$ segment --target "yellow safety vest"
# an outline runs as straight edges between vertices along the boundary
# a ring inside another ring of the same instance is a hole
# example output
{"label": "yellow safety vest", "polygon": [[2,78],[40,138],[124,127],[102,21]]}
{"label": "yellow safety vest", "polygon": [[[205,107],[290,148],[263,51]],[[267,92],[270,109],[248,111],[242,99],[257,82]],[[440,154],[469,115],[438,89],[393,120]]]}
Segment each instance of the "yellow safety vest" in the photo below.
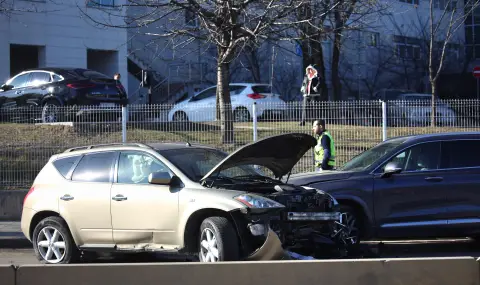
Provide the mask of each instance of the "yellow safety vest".
{"label": "yellow safety vest", "polygon": [[333,138],[332,137],[329,133],[325,131],[320,136],[317,141],[317,144],[314,149],[315,162],[315,166],[320,168],[324,157],[324,150],[322,146],[321,142],[323,135],[329,136],[330,140],[330,158],[328,162],[328,165],[334,167],[336,163],[335,162],[335,158],[336,152]]}

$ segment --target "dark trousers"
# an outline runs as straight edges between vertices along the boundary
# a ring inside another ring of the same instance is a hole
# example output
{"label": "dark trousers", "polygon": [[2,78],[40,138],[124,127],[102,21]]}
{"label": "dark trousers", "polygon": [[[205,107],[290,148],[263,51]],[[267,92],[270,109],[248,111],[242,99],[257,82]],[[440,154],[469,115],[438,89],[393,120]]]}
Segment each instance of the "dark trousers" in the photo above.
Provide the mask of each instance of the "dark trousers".
{"label": "dark trousers", "polygon": [[318,94],[313,94],[309,96],[303,96],[302,109],[301,120],[300,125],[304,126],[306,121],[312,121],[312,123],[314,119],[317,119],[316,116],[315,104],[313,104],[317,101],[313,99],[318,99],[320,95]]}

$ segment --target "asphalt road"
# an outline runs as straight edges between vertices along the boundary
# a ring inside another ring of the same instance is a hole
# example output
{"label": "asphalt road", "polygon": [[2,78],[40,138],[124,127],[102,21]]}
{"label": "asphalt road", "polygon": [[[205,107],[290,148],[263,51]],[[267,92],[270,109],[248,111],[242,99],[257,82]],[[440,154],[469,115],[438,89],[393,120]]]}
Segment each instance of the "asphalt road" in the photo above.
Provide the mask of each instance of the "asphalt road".
{"label": "asphalt road", "polygon": [[[422,257],[454,257],[465,256],[480,257],[480,243],[466,240],[421,241],[395,242],[386,242],[382,245],[377,242],[373,242],[363,245],[364,251],[362,256],[354,256],[360,258],[399,258]],[[183,260],[170,259],[152,254],[137,254],[131,255],[106,255],[87,260],[86,263],[105,263],[146,262],[168,262],[181,261]],[[34,256],[33,249],[0,249],[0,264],[13,264],[17,265],[26,264],[40,264]]]}

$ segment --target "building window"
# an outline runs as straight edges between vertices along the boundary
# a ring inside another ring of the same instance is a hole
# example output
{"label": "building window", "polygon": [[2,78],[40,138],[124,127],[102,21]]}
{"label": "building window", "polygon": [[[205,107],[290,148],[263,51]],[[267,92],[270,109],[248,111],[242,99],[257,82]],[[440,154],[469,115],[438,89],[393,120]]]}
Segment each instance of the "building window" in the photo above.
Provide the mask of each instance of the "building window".
{"label": "building window", "polygon": [[398,0],[401,2],[410,4],[419,5],[419,0]]}
{"label": "building window", "polygon": [[[480,59],[480,7],[475,7],[472,12],[466,15],[465,26],[465,49],[467,60]],[[471,3],[467,0],[465,0],[465,5],[466,3],[465,10],[467,12],[471,10]]]}
{"label": "building window", "polygon": [[451,11],[453,11],[453,9],[458,7],[457,5],[457,1],[455,0],[434,0],[434,8],[437,9]]}
{"label": "building window", "polygon": [[197,27],[198,25],[198,19],[195,13],[189,10],[185,10],[185,24],[188,26],[193,27]]}
{"label": "building window", "polygon": [[376,47],[377,47],[378,43],[379,33],[373,32],[366,32],[366,38],[365,36],[366,44],[367,46]]}
{"label": "building window", "polygon": [[87,0],[87,6],[90,7],[114,7],[115,5],[115,4],[114,0]]}
{"label": "building window", "polygon": [[395,47],[396,56],[399,58],[406,59],[416,59],[414,60],[420,59],[420,46],[401,44],[397,44]]}
{"label": "building window", "polygon": [[408,59],[412,59],[416,60],[421,58],[421,49],[422,43],[420,39],[410,37],[400,36],[394,36],[393,41],[394,41],[395,49],[395,55],[399,58]]}

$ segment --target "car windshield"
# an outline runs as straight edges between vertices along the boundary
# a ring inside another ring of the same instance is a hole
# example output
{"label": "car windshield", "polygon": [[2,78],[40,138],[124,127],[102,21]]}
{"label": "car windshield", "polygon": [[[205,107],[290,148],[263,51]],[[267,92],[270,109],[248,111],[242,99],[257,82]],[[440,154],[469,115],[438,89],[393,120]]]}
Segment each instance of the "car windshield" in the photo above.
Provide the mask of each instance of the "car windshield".
{"label": "car windshield", "polygon": [[[158,151],[167,159],[186,175],[190,179],[193,181],[198,182],[215,166],[229,155],[219,150],[203,148],[196,148],[192,147],[190,148],[174,149]],[[221,171],[218,175],[224,177],[235,178],[233,177],[249,176],[262,175],[261,171],[257,171],[253,166],[246,165],[242,166],[236,166]]]}
{"label": "car windshield", "polygon": [[338,170],[347,171],[363,171],[385,155],[391,152],[395,148],[402,144],[407,138],[403,138],[401,139],[396,139],[378,144],[375,146],[363,152],[346,163]]}

